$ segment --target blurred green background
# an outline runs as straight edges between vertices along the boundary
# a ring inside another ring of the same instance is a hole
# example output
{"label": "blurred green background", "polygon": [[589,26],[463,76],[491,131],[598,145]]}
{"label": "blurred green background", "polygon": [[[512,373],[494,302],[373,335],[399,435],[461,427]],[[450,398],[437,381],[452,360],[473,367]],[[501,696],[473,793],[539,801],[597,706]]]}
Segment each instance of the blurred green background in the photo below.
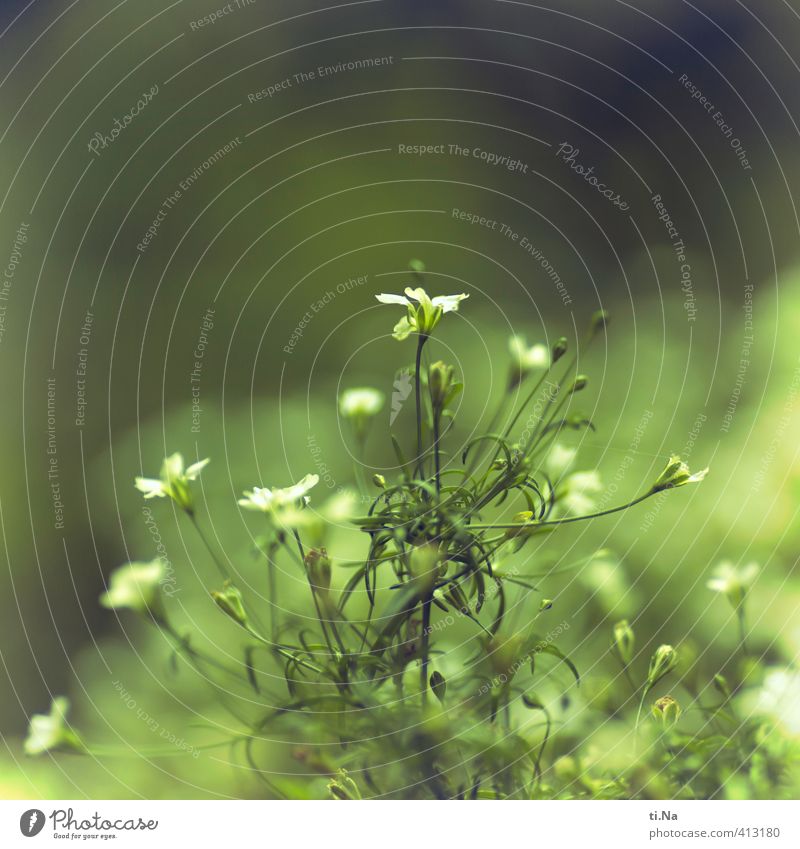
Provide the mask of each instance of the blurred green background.
{"label": "blurred green background", "polygon": [[[553,538],[552,557],[574,559],[608,546],[616,568],[594,568],[544,589],[575,622],[564,642],[588,669],[606,656],[609,626],[623,615],[636,620],[641,643],[690,640],[722,667],[736,644],[733,616],[704,586],[720,559],[762,564],[751,601],[753,640],[770,663],[792,664],[800,643],[797,542],[800,291],[798,272],[798,69],[786,47],[800,32],[797,4],[553,2],[365,2],[340,5],[253,0],[199,26],[218,6],[193,0],[170,4],[130,2],[2,4],[1,110],[2,337],[0,648],[0,793],[7,797],[246,796],[260,791],[225,752],[152,759],[25,761],[20,750],[29,715],[46,710],[52,694],[70,694],[75,722],[100,740],[157,743],[141,712],[187,742],[218,738],[204,726],[231,721],[185,671],[170,674],[167,646],[145,627],[96,604],[110,570],[130,559],[150,559],[158,553],[132,477],[156,472],[165,453],[212,458],[202,488],[216,543],[255,591],[263,591],[250,520],[236,509],[235,496],[256,484],[283,486],[324,465],[333,489],[352,483],[351,442],[336,418],[336,396],[342,386],[370,384],[390,394],[395,371],[411,363],[413,351],[390,338],[395,312],[374,302],[374,293],[402,291],[411,257],[425,261],[430,292],[471,294],[458,318],[443,325],[436,354],[454,361],[466,384],[456,437],[465,438],[502,391],[510,332],[549,342],[563,333],[573,341],[599,306],[614,314],[607,339],[581,358],[591,383],[583,402],[598,428],[581,440],[581,468],[599,467],[616,503],[651,481],[671,451],[712,472],[703,486]],[[152,516],[177,576],[176,616],[204,639],[237,646],[206,600],[214,566],[167,503],[152,503]],[[561,145],[624,199],[627,209],[612,205],[558,153]],[[368,446],[369,469],[388,467],[393,455],[380,427]],[[357,556],[364,543],[342,529],[336,557]],[[475,150],[510,157],[517,169],[488,164]],[[124,705],[115,682],[122,681],[141,710]],[[285,575],[287,599],[299,592],[296,576]],[[397,429],[409,438],[414,423],[407,411]],[[492,227],[459,219],[458,210],[496,224]],[[156,86],[158,92],[133,116],[138,99]],[[421,156],[403,150],[418,145],[439,147]]]}

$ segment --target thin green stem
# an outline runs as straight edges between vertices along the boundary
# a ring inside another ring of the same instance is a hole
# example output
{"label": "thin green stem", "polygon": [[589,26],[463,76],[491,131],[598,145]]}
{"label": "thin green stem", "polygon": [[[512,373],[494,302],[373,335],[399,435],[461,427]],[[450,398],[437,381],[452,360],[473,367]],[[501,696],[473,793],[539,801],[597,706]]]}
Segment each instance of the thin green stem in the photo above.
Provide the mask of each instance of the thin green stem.
{"label": "thin green stem", "polygon": [[583,521],[601,517],[625,510],[645,500],[656,493],[652,490],[647,493],[625,504],[606,510],[586,515],[543,521],[531,521],[523,523],[492,523],[472,524],[468,527],[472,530],[515,529],[532,528],[565,524],[579,521]]}
{"label": "thin green stem", "polygon": [[746,639],[746,621],[744,604],[740,603],[738,606],[736,611],[738,624],[739,638],[742,654],[746,656],[748,655],[748,649]]}
{"label": "thin green stem", "polygon": [[223,578],[227,580],[230,576],[228,571],[216,554],[201,527],[194,512],[186,512],[195,528],[197,533]]}
{"label": "thin green stem", "polygon": [[422,655],[420,673],[421,695],[423,707],[427,704],[428,684],[428,674],[430,643],[430,629],[432,598],[432,592],[426,595],[422,605],[422,644],[421,649]]}
{"label": "thin green stem", "polygon": [[440,461],[440,411],[434,411],[433,422],[434,455],[435,467],[435,480],[437,495],[441,494],[441,482],[440,478],[441,474]]}
{"label": "thin green stem", "polygon": [[424,345],[428,338],[426,334],[419,334],[416,354],[415,375],[416,428],[417,446],[417,454],[416,473],[418,477],[422,478],[424,473],[423,464],[422,414],[421,383],[421,375],[422,353]]}

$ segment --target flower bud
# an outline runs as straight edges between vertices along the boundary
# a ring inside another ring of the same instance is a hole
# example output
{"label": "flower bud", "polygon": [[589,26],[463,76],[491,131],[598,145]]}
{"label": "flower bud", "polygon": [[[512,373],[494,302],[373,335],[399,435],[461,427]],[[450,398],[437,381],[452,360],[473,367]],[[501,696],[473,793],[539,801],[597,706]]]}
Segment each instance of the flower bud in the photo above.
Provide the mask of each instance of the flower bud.
{"label": "flower bud", "polygon": [[432,691],[439,702],[443,704],[446,692],[446,680],[438,671],[434,671],[430,677],[430,686]]}
{"label": "flower bud", "polygon": [[453,380],[454,370],[452,366],[446,365],[443,361],[438,361],[430,365],[428,377],[430,397],[432,405],[435,411],[441,411],[447,403],[448,397],[453,386]]}
{"label": "flower bud", "polygon": [[248,618],[244,608],[242,594],[238,589],[228,581],[223,586],[222,591],[215,591],[211,592],[212,599],[223,612],[240,625],[246,627],[248,623]]}
{"label": "flower bud", "polygon": [[552,350],[552,358],[551,360],[554,365],[568,350],[568,343],[566,337],[560,337],[554,344]]}
{"label": "flower bud", "polygon": [[574,380],[569,390],[570,394],[572,394],[583,390],[587,386],[588,382],[588,377],[584,375],[577,375]]}
{"label": "flower bud", "polygon": [[425,272],[426,268],[425,263],[418,259],[412,259],[409,263],[409,268],[417,277],[421,277]]}
{"label": "flower bud", "polygon": [[594,335],[599,332],[606,329],[610,319],[610,314],[606,311],[601,309],[595,312],[592,316],[590,322],[590,331],[592,335]]}
{"label": "flower bud", "polygon": [[651,708],[652,715],[660,724],[663,730],[668,730],[676,724],[682,712],[680,705],[671,695],[667,695],[656,700],[653,704]]}
{"label": "flower bud", "polygon": [[373,475],[373,482],[376,487],[380,489],[386,489],[386,480],[384,476],[377,473]]}
{"label": "flower bud", "polygon": [[635,635],[627,619],[623,619],[613,627],[614,646],[623,665],[626,666],[631,663],[633,657],[635,644]]}
{"label": "flower bud", "polygon": [[544,598],[540,601],[539,610],[540,612],[544,611],[549,610],[553,607],[553,600],[548,598]]}
{"label": "flower bud", "polygon": [[672,455],[665,468],[656,480],[651,489],[652,492],[657,492],[678,487],[690,483],[698,482],[704,479],[708,472],[708,468],[696,473],[692,474],[689,469],[688,465],[677,456]]}
{"label": "flower bud", "polygon": [[725,700],[730,700],[732,693],[728,681],[722,674],[718,673],[714,676],[713,682],[715,687]]}
{"label": "flower bud", "polygon": [[319,592],[324,595],[330,590],[332,569],[330,560],[325,548],[316,549],[312,548],[307,553],[305,557],[305,563],[308,576],[314,590]]}
{"label": "flower bud", "polygon": [[651,658],[649,666],[647,682],[648,689],[652,688],[655,684],[663,678],[676,666],[678,658],[677,653],[673,647],[665,644],[658,647]]}

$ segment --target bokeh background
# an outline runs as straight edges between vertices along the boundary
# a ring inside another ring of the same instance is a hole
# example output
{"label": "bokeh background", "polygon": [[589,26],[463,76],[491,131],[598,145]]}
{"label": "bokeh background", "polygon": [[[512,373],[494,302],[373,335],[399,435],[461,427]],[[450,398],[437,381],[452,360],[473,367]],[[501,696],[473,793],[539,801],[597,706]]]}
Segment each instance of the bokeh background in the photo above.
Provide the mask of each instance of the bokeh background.
{"label": "bokeh background", "polygon": [[[376,304],[374,293],[402,290],[412,257],[426,263],[429,291],[471,295],[457,318],[444,324],[437,344],[464,377],[461,434],[489,417],[506,375],[508,335],[523,332],[531,342],[576,337],[596,308],[614,315],[607,337],[581,358],[591,382],[584,402],[598,429],[581,439],[581,466],[600,468],[615,503],[649,483],[672,451],[712,471],[702,486],[594,523],[553,540],[552,557],[574,559],[607,547],[609,555],[546,589],[572,624],[564,643],[589,671],[605,661],[611,622],[630,616],[644,646],[685,642],[722,668],[736,646],[735,621],[725,603],[704,589],[711,570],[723,558],[762,567],[751,601],[751,640],[766,662],[791,666],[800,647],[796,561],[800,387],[798,233],[800,7],[794,0],[574,2],[365,0],[350,3],[241,0],[225,7],[202,0],[3,3],[0,12],[0,260],[2,264],[0,546],[0,794],[7,797],[246,796],[260,793],[246,771],[222,750],[193,759],[185,749],[163,758],[25,760],[21,744],[30,714],[47,710],[52,695],[69,694],[75,723],[97,741],[153,746],[163,731],[194,746],[233,722],[185,670],[173,675],[164,639],[131,617],[98,606],[108,573],[127,560],[153,558],[160,538],[177,576],[175,616],[201,639],[237,648],[206,600],[215,567],[168,503],[154,503],[146,515],[132,477],[156,472],[166,452],[211,458],[201,489],[216,546],[254,588],[262,579],[253,551],[254,525],[236,509],[235,496],[255,484],[283,485],[322,468],[330,492],[352,483],[351,441],[336,417],[336,397],[342,386],[370,384],[390,393],[396,370],[411,363],[413,351],[390,338],[396,311]],[[371,471],[392,464],[382,426],[367,448]],[[571,166],[587,167],[621,199],[614,205]],[[358,556],[362,542],[342,530],[337,556]],[[481,159],[478,150],[519,163],[512,169]],[[288,600],[300,585],[289,572],[282,579]],[[412,433],[411,412],[397,421],[399,434]],[[422,156],[406,150],[437,145]]]}

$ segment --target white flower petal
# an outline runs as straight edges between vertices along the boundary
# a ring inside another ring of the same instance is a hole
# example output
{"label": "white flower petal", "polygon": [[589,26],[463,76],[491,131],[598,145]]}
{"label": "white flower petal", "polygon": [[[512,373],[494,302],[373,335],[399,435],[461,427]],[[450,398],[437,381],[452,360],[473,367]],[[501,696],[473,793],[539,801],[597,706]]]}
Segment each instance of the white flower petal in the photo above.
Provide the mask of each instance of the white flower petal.
{"label": "white flower petal", "polygon": [[436,307],[440,307],[445,314],[452,311],[458,311],[460,302],[470,296],[468,294],[460,293],[462,294],[437,296],[432,299],[432,304]]}
{"label": "white flower petal", "polygon": [[192,481],[197,478],[204,467],[210,462],[210,458],[205,459],[191,465],[186,469],[185,476],[188,480]]}
{"label": "white flower petal", "polygon": [[378,301],[385,304],[396,304],[404,306],[408,306],[409,304],[408,298],[401,295],[389,294],[384,294],[382,293],[375,296]]}
{"label": "white flower petal", "polygon": [[165,490],[162,480],[135,477],[135,487],[144,494],[144,498],[162,497],[167,494]]}

